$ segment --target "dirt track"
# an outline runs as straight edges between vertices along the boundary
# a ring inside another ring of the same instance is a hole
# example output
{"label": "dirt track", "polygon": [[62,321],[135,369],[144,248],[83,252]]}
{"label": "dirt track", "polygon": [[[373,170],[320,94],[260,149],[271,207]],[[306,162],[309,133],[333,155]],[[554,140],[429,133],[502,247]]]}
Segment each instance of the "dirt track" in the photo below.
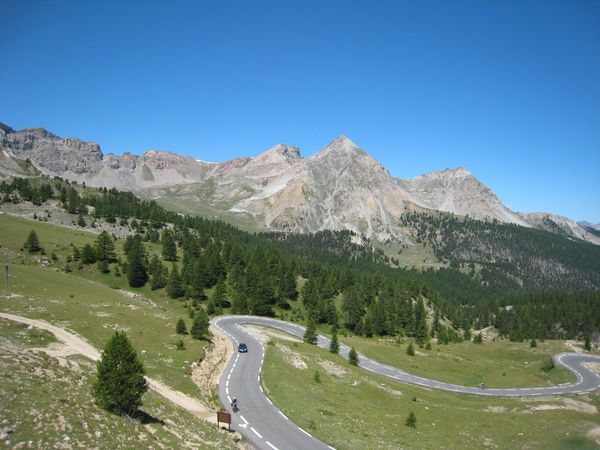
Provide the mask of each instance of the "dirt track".
{"label": "dirt track", "polygon": [[[0,318],[3,318],[49,331],[55,335],[59,341],[61,341],[70,353],[75,353],[80,354],[94,361],[100,360],[100,352],[82,338],[72,333],[41,320],[30,319],[24,317],[6,313],[0,313]],[[181,407],[194,415],[210,422],[216,423],[215,412],[199,401],[179,391],[173,390],[162,383],[146,376],[150,388],[171,402]]]}

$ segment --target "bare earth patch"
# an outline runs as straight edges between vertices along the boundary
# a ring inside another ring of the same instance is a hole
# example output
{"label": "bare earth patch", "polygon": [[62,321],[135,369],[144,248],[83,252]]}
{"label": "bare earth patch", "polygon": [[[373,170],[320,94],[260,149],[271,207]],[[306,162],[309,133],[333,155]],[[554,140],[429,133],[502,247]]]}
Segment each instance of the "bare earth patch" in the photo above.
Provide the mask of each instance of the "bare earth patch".
{"label": "bare earth patch", "polygon": [[366,377],[368,378],[363,378],[363,381],[368,384],[370,384],[382,390],[391,395],[399,397],[399,396],[403,395],[401,391],[395,390],[384,384],[378,383],[370,378]]}
{"label": "bare earth patch", "polygon": [[503,413],[509,410],[506,407],[502,406],[489,406],[483,410],[486,412],[499,413]]}
{"label": "bare earth patch", "polygon": [[249,333],[258,339],[265,344],[271,340],[271,338],[290,341],[295,342],[303,342],[299,339],[286,333],[280,332],[269,327],[264,327],[252,325],[243,325],[243,327]]}
{"label": "bare earth patch", "polygon": [[281,344],[276,344],[276,347],[281,350],[284,355],[284,359],[296,369],[305,370],[309,368],[299,353],[293,351],[291,348]]}
{"label": "bare earth patch", "polygon": [[526,405],[529,411],[565,410],[570,410],[590,414],[597,414],[598,410],[597,407],[589,403],[583,401],[570,398],[563,398],[543,397],[536,400],[547,403],[531,404],[531,398],[526,401],[530,404]]}
{"label": "bare earth patch", "polygon": [[587,437],[598,445],[600,445],[600,426],[596,426],[587,433]]}
{"label": "bare earth patch", "polygon": [[583,351],[582,348],[577,341],[571,340],[567,340],[566,342],[565,340],[565,345],[574,352],[580,353]]}
{"label": "bare earth patch", "polygon": [[338,377],[344,377],[348,372],[341,366],[330,361],[320,359],[316,362],[324,369],[326,373]]}
{"label": "bare earth patch", "polygon": [[[192,380],[198,387],[202,393],[209,397],[218,384],[227,363],[233,353],[233,346],[231,342],[221,334],[219,330],[211,325],[210,329],[213,335],[212,346],[205,354],[204,359],[200,362],[194,362],[191,364]],[[214,413],[210,412],[210,417],[205,420],[215,421]]]}
{"label": "bare earth patch", "polygon": [[592,371],[598,375],[600,375],[600,363],[595,363],[585,362],[587,363],[583,363],[583,366]]}

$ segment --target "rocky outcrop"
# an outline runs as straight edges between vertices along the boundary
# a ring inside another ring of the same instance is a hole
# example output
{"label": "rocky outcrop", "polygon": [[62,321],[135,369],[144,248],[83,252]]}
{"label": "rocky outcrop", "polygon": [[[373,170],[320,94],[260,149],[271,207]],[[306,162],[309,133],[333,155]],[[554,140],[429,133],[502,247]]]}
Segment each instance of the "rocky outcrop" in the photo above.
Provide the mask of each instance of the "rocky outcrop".
{"label": "rocky outcrop", "polygon": [[60,138],[42,128],[29,128],[16,132],[12,129],[6,130],[0,138],[0,146],[9,149],[17,158],[30,161],[39,168],[53,175],[62,175],[67,172],[79,175],[96,171],[102,160],[103,155],[98,144],[87,142],[74,138]]}

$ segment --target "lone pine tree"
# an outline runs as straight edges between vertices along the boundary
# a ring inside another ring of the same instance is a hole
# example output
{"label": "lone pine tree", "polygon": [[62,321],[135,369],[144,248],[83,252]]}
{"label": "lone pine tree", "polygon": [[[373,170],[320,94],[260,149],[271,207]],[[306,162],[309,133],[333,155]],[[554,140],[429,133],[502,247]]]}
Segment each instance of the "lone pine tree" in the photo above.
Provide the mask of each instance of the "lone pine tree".
{"label": "lone pine tree", "polygon": [[92,392],[98,406],[109,411],[122,415],[132,415],[142,404],[142,397],[148,388],[144,375],[145,371],[143,365],[139,360],[135,351],[125,333],[121,331],[116,331],[107,343],[103,351],[102,356],[97,365],[97,378],[93,386]]}
{"label": "lone pine tree", "polygon": [[40,251],[41,249],[40,245],[39,240],[35,231],[36,230],[31,230],[31,231],[28,237],[25,245],[30,253],[35,253]]}

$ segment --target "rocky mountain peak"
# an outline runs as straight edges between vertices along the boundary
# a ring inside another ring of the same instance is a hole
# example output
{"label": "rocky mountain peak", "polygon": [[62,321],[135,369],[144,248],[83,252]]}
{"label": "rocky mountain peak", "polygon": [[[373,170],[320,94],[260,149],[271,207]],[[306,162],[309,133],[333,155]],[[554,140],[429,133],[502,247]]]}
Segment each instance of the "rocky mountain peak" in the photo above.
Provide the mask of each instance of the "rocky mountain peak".
{"label": "rocky mountain peak", "polygon": [[367,154],[362,150],[357,145],[344,135],[340,135],[317,153],[316,155],[327,155],[331,154],[344,155],[357,153],[362,154]]}
{"label": "rocky mountain peak", "polygon": [[262,163],[269,163],[284,162],[291,164],[303,159],[300,153],[300,149],[298,147],[282,144],[278,144],[254,158],[254,161]]}

